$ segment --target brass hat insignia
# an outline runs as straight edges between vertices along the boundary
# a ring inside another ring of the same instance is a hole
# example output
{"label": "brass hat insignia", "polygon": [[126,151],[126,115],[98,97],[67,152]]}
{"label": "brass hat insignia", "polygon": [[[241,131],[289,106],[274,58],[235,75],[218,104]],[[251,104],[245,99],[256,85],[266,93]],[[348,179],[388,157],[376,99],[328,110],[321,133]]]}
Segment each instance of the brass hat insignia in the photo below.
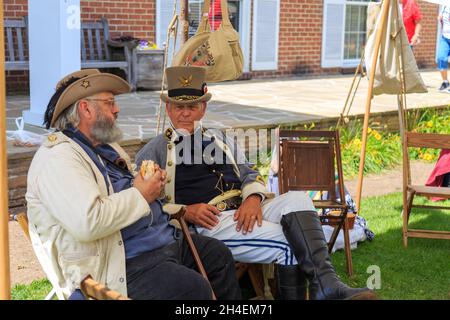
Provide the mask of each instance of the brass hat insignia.
{"label": "brass hat insignia", "polygon": [[91,86],[89,81],[85,80],[83,82],[82,80],[81,86],[85,88],[86,89]]}
{"label": "brass hat insignia", "polygon": [[182,86],[182,87],[186,87],[191,86],[192,82],[192,80],[193,76],[191,75],[190,75],[186,78],[181,76],[178,78]]}

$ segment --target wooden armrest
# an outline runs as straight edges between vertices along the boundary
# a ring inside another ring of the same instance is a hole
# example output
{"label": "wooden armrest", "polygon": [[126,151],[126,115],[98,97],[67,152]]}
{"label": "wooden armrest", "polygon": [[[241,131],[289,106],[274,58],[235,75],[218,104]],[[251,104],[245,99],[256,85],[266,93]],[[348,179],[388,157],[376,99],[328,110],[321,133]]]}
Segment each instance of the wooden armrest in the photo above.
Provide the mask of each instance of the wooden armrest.
{"label": "wooden armrest", "polygon": [[80,283],[80,288],[84,295],[90,298],[97,300],[131,300],[118,292],[107,287],[103,285],[92,279],[93,278],[89,275]]}

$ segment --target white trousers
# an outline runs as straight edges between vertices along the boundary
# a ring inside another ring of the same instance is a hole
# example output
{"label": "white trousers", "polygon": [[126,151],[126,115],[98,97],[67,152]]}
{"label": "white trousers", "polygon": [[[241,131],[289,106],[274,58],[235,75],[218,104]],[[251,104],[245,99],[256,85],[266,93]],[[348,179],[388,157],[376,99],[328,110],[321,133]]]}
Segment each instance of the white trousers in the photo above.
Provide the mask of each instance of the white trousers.
{"label": "white trousers", "polygon": [[235,210],[223,211],[219,217],[219,224],[211,230],[204,228],[197,227],[197,230],[200,234],[222,240],[230,249],[234,257],[235,261],[247,263],[274,263],[285,265],[296,265],[297,261],[288,242],[285,237],[280,222],[283,215],[297,211],[311,211],[315,209],[311,199],[304,192],[296,191],[291,191],[272,199],[264,200],[262,207],[263,222],[260,228],[256,222],[253,231],[244,235],[241,231],[236,231],[237,221],[232,220]]}

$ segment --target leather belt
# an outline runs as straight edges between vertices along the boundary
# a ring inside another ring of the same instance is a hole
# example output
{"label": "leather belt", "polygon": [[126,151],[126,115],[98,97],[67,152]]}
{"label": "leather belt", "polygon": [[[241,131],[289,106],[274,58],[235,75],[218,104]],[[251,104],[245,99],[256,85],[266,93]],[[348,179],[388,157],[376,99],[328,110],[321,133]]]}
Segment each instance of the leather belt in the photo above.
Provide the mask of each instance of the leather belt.
{"label": "leather belt", "polygon": [[242,202],[242,198],[239,196],[234,196],[234,197],[227,199],[221,201],[216,204],[215,205],[216,208],[221,211],[231,210],[235,210],[238,209]]}

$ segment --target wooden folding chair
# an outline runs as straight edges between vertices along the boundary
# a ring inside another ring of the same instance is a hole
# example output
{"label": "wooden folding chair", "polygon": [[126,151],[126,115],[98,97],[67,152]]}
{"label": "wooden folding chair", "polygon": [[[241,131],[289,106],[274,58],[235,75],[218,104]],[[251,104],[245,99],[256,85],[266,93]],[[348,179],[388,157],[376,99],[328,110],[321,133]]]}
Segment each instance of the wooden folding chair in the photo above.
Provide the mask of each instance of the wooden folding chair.
{"label": "wooden folding chair", "polygon": [[45,298],[45,300],[52,300],[56,296],[60,300],[65,300],[62,290],[58,283],[58,280],[56,274],[51,265],[50,259],[46,255],[43,245],[38,236],[37,231],[34,225],[29,225],[28,219],[26,213],[23,212],[13,215],[14,220],[18,222],[24,234],[29,241],[33,244],[34,250],[38,250],[42,253],[40,255],[36,255],[43,270],[46,275],[52,286],[52,290],[50,292]]}
{"label": "wooden folding chair", "polygon": [[[343,228],[347,271],[349,275],[353,275],[352,261],[347,214],[348,208],[346,204],[345,197],[339,135],[339,131],[314,131],[292,130],[279,130],[279,170],[278,174],[280,194],[293,190],[328,192],[328,200],[313,200],[314,206],[322,211],[319,215],[322,224],[333,226],[334,230],[328,244],[330,254],[339,233]],[[323,214],[324,209],[330,209],[339,215]],[[336,168],[338,175],[338,195],[336,191],[336,181],[335,176]]]}
{"label": "wooden folding chair", "polygon": [[239,281],[247,272],[250,279],[251,284],[256,296],[249,300],[274,300],[274,287],[275,289],[274,281],[270,281],[269,278],[272,279],[268,273],[270,273],[270,268],[274,269],[273,268],[273,264],[269,264],[249,263],[236,262],[235,266],[236,268],[236,275]]}
{"label": "wooden folding chair", "polygon": [[416,133],[414,132],[405,132],[403,147],[403,210],[402,214],[403,218],[403,243],[406,248],[408,241],[408,237],[442,239],[450,239],[450,231],[443,231],[419,229],[408,229],[409,219],[412,208],[439,209],[449,210],[450,207],[446,206],[420,205],[413,205],[414,196],[431,197],[437,197],[446,199],[450,199],[450,188],[446,187],[435,187],[420,185],[412,185],[411,181],[410,164],[408,149],[412,147],[419,148],[450,149],[450,135],[444,134]]}

